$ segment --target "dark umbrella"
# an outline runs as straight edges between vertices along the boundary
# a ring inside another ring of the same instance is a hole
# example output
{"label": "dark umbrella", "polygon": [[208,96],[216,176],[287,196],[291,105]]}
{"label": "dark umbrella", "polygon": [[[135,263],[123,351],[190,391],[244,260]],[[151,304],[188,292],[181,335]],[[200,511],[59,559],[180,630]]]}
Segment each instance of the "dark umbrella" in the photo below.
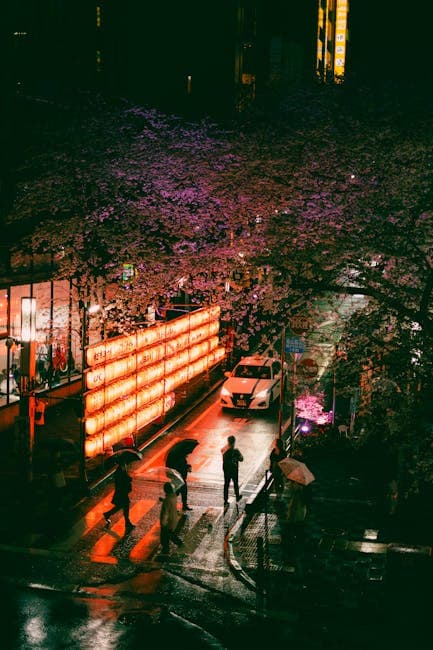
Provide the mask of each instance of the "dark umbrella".
{"label": "dark umbrella", "polygon": [[134,449],[122,449],[113,453],[107,460],[107,465],[127,463],[127,464],[132,462],[137,461],[142,459],[142,454]]}
{"label": "dark umbrella", "polygon": [[46,438],[37,443],[37,447],[40,451],[45,450],[54,453],[58,452],[78,456],[78,452],[79,452],[77,444],[72,439],[60,437],[49,437],[51,438]]}
{"label": "dark umbrella", "polygon": [[187,456],[189,454],[196,448],[200,441],[192,438],[186,438],[174,444],[170,449],[167,456],[166,465],[170,466],[169,459],[173,459]]}

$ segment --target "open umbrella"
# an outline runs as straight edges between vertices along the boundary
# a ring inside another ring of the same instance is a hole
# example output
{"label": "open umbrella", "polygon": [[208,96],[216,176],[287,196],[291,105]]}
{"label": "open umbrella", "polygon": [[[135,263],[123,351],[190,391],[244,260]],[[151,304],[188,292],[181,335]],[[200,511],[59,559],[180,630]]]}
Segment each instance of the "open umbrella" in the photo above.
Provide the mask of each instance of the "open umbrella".
{"label": "open umbrella", "polygon": [[107,460],[107,465],[129,463],[143,459],[142,458],[142,454],[134,449],[124,448],[113,453]]}
{"label": "open umbrella", "polygon": [[184,485],[184,481],[178,471],[169,467],[157,466],[148,469],[144,472],[143,472],[142,476],[148,480],[159,482],[161,483],[170,482],[176,492]]}
{"label": "open umbrella", "polygon": [[288,457],[278,462],[278,464],[282,471],[286,479],[291,480],[304,486],[308,485],[314,481],[315,477],[305,464],[292,458]]}
{"label": "open umbrella", "polygon": [[196,447],[199,443],[199,441],[195,439],[191,438],[186,438],[179,441],[172,446],[169,451],[167,456],[166,463],[167,466],[170,466],[170,461],[173,459],[180,458],[184,457],[192,452]]}
{"label": "open umbrella", "polygon": [[63,454],[68,454],[74,456],[78,456],[79,452],[78,447],[74,440],[68,438],[58,437],[50,437],[40,440],[37,444],[37,449],[43,451],[48,451],[54,453],[59,452]]}

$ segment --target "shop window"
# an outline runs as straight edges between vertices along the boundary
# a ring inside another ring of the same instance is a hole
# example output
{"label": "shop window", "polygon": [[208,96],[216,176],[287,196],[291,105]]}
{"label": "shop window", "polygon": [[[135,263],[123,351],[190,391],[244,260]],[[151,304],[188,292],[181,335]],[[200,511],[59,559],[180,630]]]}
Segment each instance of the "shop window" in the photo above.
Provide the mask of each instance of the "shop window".
{"label": "shop window", "polygon": [[[10,290],[10,336],[15,340],[19,341],[21,337],[21,298],[31,296],[31,290],[30,285],[22,285],[20,286],[12,286]],[[21,361],[20,354],[20,345],[13,344],[9,349],[9,366],[10,370],[9,377],[11,384],[10,393],[17,394],[20,381],[20,365]]]}
{"label": "shop window", "polygon": [[35,348],[36,360],[36,374],[35,379],[37,385],[45,385],[48,381],[49,377],[50,357],[50,351],[49,346],[51,326],[52,301],[51,292],[51,282],[38,283],[33,285],[33,295],[36,300],[36,344]]}
{"label": "shop window", "polygon": [[7,335],[7,323],[8,301],[8,293],[6,289],[1,289],[0,292],[0,337],[4,336],[5,338]]}
{"label": "shop window", "polygon": [[53,375],[53,384],[58,383],[62,378],[71,374],[75,368],[75,362],[70,347],[71,332],[70,315],[70,290],[68,280],[53,281],[54,296],[53,303],[52,336],[51,343],[51,364]]}
{"label": "shop window", "polygon": [[75,368],[81,372],[82,366],[82,361],[81,338],[82,334],[81,329],[81,319],[79,307],[79,299],[76,287],[72,287],[71,316],[71,353],[75,367]]}

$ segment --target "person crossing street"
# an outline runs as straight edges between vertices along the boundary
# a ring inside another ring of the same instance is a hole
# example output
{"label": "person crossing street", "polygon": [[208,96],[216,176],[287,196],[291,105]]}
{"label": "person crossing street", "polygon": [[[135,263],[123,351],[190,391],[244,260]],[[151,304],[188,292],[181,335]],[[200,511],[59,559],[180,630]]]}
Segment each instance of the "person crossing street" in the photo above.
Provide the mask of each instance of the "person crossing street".
{"label": "person crossing street", "polygon": [[182,540],[178,537],[176,532],[179,521],[179,513],[177,509],[177,497],[174,489],[170,482],[166,482],[163,487],[165,496],[161,500],[162,502],[160,514],[160,539],[163,555],[168,555],[170,540],[178,546],[183,544]]}
{"label": "person crossing street", "polygon": [[239,463],[243,461],[243,454],[235,447],[236,441],[236,437],[232,435],[227,438],[227,445],[221,449],[223,460],[224,486],[224,506],[228,506],[228,496],[230,484],[232,481],[237,503],[241,500],[241,495],[239,489]]}
{"label": "person crossing street", "polygon": [[114,475],[115,485],[115,489],[112,501],[113,507],[108,511],[103,513],[107,526],[111,526],[111,516],[122,509],[125,522],[125,532],[127,533],[133,530],[134,526],[130,520],[129,515],[130,503],[129,494],[132,488],[132,480],[127,470],[127,463],[124,461],[120,461]]}

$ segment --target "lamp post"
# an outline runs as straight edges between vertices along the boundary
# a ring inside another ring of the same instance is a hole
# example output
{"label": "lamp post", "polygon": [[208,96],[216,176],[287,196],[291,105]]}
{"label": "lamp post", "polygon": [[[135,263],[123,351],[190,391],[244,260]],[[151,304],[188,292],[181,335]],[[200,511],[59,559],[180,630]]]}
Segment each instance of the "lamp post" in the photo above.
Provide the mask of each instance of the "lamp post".
{"label": "lamp post", "polygon": [[33,388],[36,362],[35,357],[36,322],[36,299],[32,297],[22,297],[21,302],[21,341],[20,364],[20,402],[18,422],[17,421],[19,443],[25,479],[29,482],[33,481],[33,457],[34,435],[34,397],[31,392]]}

